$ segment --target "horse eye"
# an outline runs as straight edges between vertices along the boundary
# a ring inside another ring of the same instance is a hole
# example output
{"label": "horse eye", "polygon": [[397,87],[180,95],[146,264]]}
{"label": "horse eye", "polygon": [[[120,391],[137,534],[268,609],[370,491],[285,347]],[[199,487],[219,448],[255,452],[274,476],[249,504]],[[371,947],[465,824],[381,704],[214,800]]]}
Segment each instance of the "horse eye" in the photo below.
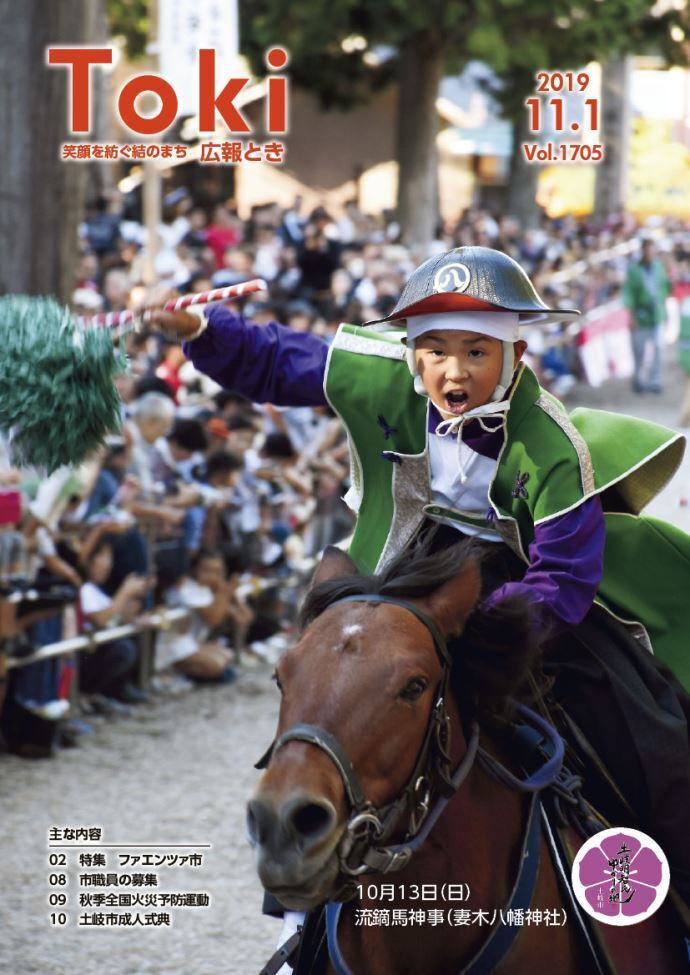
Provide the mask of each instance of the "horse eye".
{"label": "horse eye", "polygon": [[275,682],[281,694],[283,690],[277,671],[274,671],[272,675],[271,674],[271,679]]}
{"label": "horse eye", "polygon": [[399,696],[404,700],[410,702],[416,701],[424,692],[428,686],[428,681],[423,678],[415,678],[409,682]]}

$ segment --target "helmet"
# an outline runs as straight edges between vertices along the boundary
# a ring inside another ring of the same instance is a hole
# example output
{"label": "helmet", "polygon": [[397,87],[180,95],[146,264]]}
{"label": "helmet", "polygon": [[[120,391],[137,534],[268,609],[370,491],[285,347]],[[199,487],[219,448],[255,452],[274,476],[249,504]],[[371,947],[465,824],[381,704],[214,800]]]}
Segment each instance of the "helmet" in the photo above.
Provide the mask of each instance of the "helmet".
{"label": "helmet", "polygon": [[368,325],[394,321],[418,314],[429,314],[453,311],[489,311],[495,309],[520,313],[520,323],[574,320],[580,312],[572,309],[553,309],[548,307],[539,296],[526,273],[518,263],[503,252],[486,247],[472,246],[456,248],[431,258],[414,271],[407,282],[393,311],[385,318],[366,323]]}

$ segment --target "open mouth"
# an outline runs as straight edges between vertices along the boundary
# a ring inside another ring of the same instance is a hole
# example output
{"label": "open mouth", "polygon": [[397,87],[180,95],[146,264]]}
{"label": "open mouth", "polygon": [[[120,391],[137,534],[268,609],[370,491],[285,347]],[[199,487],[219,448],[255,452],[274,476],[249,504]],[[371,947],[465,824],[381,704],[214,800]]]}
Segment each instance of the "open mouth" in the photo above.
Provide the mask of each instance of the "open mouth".
{"label": "open mouth", "polygon": [[460,415],[467,409],[469,396],[466,391],[457,390],[448,392],[445,397],[446,408],[448,412],[456,415]]}

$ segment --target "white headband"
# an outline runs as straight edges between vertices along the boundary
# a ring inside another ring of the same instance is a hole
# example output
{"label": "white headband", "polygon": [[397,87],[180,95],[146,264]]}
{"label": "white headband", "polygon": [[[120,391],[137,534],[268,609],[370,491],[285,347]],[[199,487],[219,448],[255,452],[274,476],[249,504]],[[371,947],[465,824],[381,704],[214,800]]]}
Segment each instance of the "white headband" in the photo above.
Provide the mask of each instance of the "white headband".
{"label": "white headband", "polygon": [[518,312],[500,311],[495,312],[455,311],[435,314],[410,316],[407,320],[407,339],[413,341],[429,331],[446,330],[475,332],[507,342],[514,342],[519,340],[519,316]]}

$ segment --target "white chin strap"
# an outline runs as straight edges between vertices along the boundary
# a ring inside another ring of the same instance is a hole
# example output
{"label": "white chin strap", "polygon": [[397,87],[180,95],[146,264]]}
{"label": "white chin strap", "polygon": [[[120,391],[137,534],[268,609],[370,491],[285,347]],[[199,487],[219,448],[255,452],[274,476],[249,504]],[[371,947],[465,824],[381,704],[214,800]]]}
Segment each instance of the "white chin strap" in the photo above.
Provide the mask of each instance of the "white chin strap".
{"label": "white chin strap", "polygon": [[462,450],[462,438],[463,428],[466,422],[476,420],[483,431],[492,432],[497,428],[493,425],[487,425],[486,420],[501,414],[505,415],[510,408],[510,400],[505,399],[498,402],[489,402],[460,415],[444,419],[436,428],[435,434],[439,437],[457,434],[457,455],[458,469],[461,482],[464,486],[468,478],[463,461]]}

